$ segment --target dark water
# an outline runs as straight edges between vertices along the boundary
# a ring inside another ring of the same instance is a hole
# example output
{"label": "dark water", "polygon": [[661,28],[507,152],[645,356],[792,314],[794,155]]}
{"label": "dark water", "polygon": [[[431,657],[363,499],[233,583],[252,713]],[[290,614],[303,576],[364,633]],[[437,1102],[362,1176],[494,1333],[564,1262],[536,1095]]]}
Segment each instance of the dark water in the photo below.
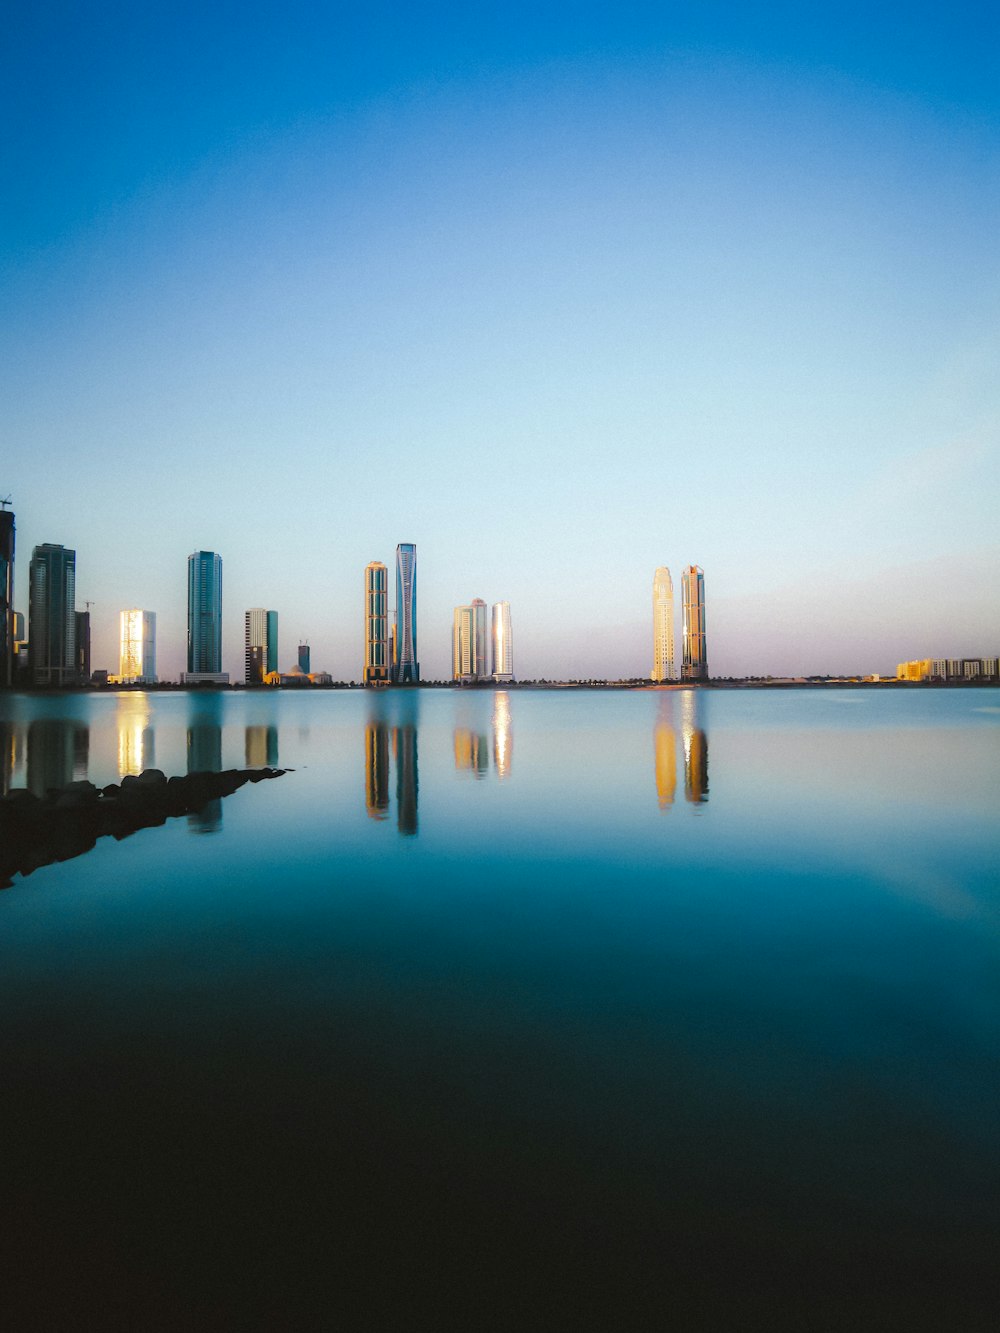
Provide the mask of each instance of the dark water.
{"label": "dark water", "polygon": [[84,775],[101,784],[153,764],[167,772],[280,763],[296,772],[242,791],[203,812],[35,872],[0,895],[0,1146],[5,1310],[18,1328],[987,1329],[996,1321],[1000,995],[1000,690],[867,692],[420,693],[0,699],[0,778],[39,790]]}

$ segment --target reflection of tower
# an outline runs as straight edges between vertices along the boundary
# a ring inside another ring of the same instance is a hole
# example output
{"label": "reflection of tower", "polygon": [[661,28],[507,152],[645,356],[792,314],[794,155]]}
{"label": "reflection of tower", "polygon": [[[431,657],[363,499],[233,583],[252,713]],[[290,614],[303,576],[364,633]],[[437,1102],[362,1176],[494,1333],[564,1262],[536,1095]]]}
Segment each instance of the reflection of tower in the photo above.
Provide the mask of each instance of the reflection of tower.
{"label": "reflection of tower", "polygon": [[494,764],[498,778],[502,780],[509,776],[512,763],[513,740],[509,693],[505,691],[497,691],[494,696],[493,725],[493,750]]}
{"label": "reflection of tower", "polygon": [[384,684],[389,678],[389,666],[387,626],[388,620],[387,588],[388,572],[385,565],[377,561],[372,561],[365,568],[365,658],[363,672],[363,685]]}
{"label": "reflection of tower", "polygon": [[418,779],[417,756],[417,733],[415,723],[409,722],[393,729],[393,744],[396,774],[397,826],[402,835],[415,835],[418,830]]}
{"label": "reflection of tower", "polygon": [[365,775],[366,807],[369,817],[376,820],[384,820],[387,816],[389,801],[389,729],[383,720],[372,720],[367,724],[365,734]]}
{"label": "reflection of tower", "polygon": [[682,573],[683,630],[683,653],[682,680],[699,681],[708,680],[705,613],[704,572],[699,566],[688,566]]}
{"label": "reflection of tower", "polygon": [[676,735],[673,724],[672,705],[669,696],[660,696],[661,704],[654,727],[654,771],[659,806],[661,810],[667,810],[673,805],[676,787]]}
{"label": "reflection of tower", "polygon": [[154,732],[150,725],[151,715],[146,695],[126,693],[117,695],[118,772],[120,777],[140,774],[144,769],[155,767],[155,753]]}
{"label": "reflection of tower", "polygon": [[672,580],[668,568],[660,567],[655,570],[653,589],[653,624],[654,662],[651,678],[655,683],[674,679],[674,662],[673,591]]}
{"label": "reflection of tower", "polygon": [[417,597],[416,574],[416,549],[414,543],[401,543],[397,546],[396,561],[396,638],[394,648],[394,679],[398,684],[419,682],[419,663],[417,655]]}
{"label": "reflection of tower", "polygon": [[34,685],[74,685],[77,679],[75,595],[75,552],[60,545],[46,543],[34,548],[29,569],[29,657]]}
{"label": "reflection of tower", "polygon": [[14,623],[13,618],[15,535],[14,514],[5,507],[7,501],[0,501],[0,688],[10,687],[13,683],[14,659]]}
{"label": "reflection of tower", "polygon": [[[196,705],[190,717],[187,733],[187,773],[222,772],[222,730],[219,718],[219,699],[211,697],[193,700]],[[222,822],[222,800],[217,798],[208,802],[201,811],[187,815],[190,831],[197,833],[210,833],[219,830]]]}
{"label": "reflection of tower", "polygon": [[76,779],[86,778],[89,753],[89,729],[81,723],[66,719],[36,719],[29,724],[27,736],[27,787],[37,796],[44,797],[50,788],[59,788]]}
{"label": "reflection of tower", "polygon": [[0,795],[7,795],[14,783],[15,776],[23,761],[24,753],[24,730],[13,721],[3,720],[0,724]]}
{"label": "reflection of tower", "polygon": [[708,744],[707,733],[699,725],[699,696],[693,692],[684,692],[682,696],[682,729],[685,769],[685,796],[689,802],[698,804],[708,802]]}
{"label": "reflection of tower", "polygon": [[482,778],[488,770],[488,745],[486,736],[479,734],[468,728],[455,728],[454,733],[454,753],[456,770],[470,772],[474,778]]}
{"label": "reflection of tower", "polygon": [[247,768],[277,767],[278,761],[278,731],[276,725],[249,725],[245,727],[245,763]]}

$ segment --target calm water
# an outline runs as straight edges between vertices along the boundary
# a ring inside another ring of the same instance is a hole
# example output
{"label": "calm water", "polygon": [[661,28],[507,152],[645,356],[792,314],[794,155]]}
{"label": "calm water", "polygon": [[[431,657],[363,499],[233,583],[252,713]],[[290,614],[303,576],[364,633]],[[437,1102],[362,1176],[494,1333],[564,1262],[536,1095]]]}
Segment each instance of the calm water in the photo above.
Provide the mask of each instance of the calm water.
{"label": "calm water", "polygon": [[0,698],[2,784],[45,788],[85,774],[100,785],[152,765],[171,773],[268,764],[295,768],[204,811],[38,871],[0,894],[0,1138],[3,1166],[4,1304],[28,1328],[975,1329],[995,1326],[1000,1022],[1000,691],[817,692],[430,692]]}

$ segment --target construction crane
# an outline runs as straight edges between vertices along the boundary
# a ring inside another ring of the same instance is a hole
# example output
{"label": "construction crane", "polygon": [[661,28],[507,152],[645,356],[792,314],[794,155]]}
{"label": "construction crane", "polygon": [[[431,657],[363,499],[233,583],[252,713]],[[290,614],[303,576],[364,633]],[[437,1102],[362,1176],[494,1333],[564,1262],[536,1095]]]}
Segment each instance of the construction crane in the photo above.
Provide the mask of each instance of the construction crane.
{"label": "construction crane", "polygon": [[9,507],[12,503],[12,498],[9,494],[6,498],[0,498],[0,509],[5,509]]}

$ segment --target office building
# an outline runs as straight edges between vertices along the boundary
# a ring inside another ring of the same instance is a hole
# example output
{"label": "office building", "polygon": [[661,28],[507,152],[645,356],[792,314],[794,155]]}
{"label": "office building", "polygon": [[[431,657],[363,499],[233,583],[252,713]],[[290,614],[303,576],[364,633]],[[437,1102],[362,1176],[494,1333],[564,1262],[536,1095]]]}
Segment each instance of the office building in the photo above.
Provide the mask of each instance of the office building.
{"label": "office building", "polygon": [[303,642],[298,645],[297,660],[298,667],[304,674],[309,675],[311,668],[311,657],[310,648],[307,642]]}
{"label": "office building", "polygon": [[416,548],[414,543],[402,543],[397,546],[396,557],[396,631],[393,679],[400,684],[419,682],[419,665],[417,643],[417,609]]}
{"label": "office building", "polygon": [[683,571],[682,579],[683,629],[683,650],[682,679],[686,681],[704,681],[708,679],[705,614],[704,573],[700,567],[690,566]]}
{"label": "office building", "polygon": [[29,569],[29,660],[32,683],[37,686],[69,686],[77,683],[75,588],[75,552],[60,545],[47,543],[34,548]]}
{"label": "office building", "polygon": [[91,676],[91,619],[89,610],[75,612],[76,665],[78,683],[83,684],[89,683]]}
{"label": "office building", "polygon": [[118,682],[124,684],[153,684],[157,683],[156,664],[156,618],[155,613],[135,608],[120,612],[120,656]]}
{"label": "office building", "polygon": [[386,684],[389,679],[390,665],[388,632],[388,568],[380,561],[372,561],[365,568],[365,656],[363,668],[363,682],[365,686]]}
{"label": "office building", "polygon": [[219,555],[210,551],[198,551],[188,557],[188,617],[187,672],[184,678],[187,683],[213,682],[223,684],[222,659],[222,561]]}
{"label": "office building", "polygon": [[494,680],[498,682],[512,682],[514,677],[512,635],[510,605],[506,600],[493,604],[492,611],[492,630],[491,639],[492,661],[492,672]]}
{"label": "office building", "polygon": [[453,622],[453,679],[466,684],[486,679],[489,670],[487,657],[488,651],[486,605],[482,599],[475,599],[468,605],[455,608]]}
{"label": "office building", "polygon": [[14,682],[15,636],[13,600],[14,596],[15,528],[14,514],[5,507],[6,501],[0,503],[0,688],[11,687]]}
{"label": "office building", "polygon": [[653,586],[653,668],[651,678],[654,682],[661,683],[674,679],[674,605],[672,580],[668,567],[660,567],[655,570]]}
{"label": "office building", "polygon": [[278,613],[264,608],[251,608],[245,612],[245,684],[250,685],[263,683],[265,675],[278,670]]}

